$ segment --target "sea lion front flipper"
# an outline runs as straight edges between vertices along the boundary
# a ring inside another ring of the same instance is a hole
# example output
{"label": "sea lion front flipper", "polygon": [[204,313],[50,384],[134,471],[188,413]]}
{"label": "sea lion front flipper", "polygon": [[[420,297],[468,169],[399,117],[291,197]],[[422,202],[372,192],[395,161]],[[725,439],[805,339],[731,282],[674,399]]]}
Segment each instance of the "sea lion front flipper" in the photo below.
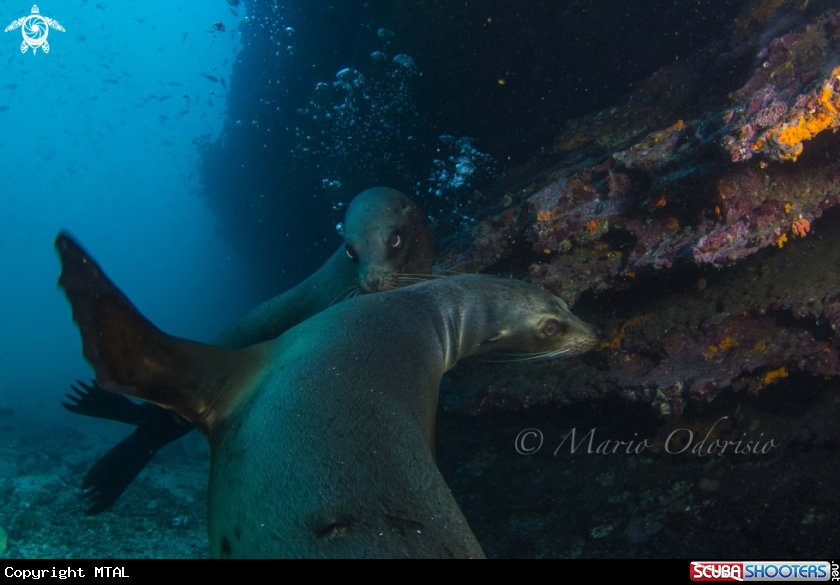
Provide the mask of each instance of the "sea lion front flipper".
{"label": "sea lion front flipper", "polygon": [[60,233],[54,242],[63,266],[59,282],[71,304],[73,317],[80,330],[84,356],[93,367],[99,384],[107,390],[127,395],[167,407],[190,421],[208,435],[215,421],[250,385],[252,374],[258,373],[269,351],[263,345],[241,350],[230,350],[172,337],[160,331],[139,312],[128,299],[105,275],[99,267],[82,248],[65,233]]}
{"label": "sea lion front flipper", "polygon": [[82,391],[74,385],[70,385],[76,396],[69,394],[64,395],[71,401],[61,403],[65,409],[75,414],[115,421],[138,426],[144,419],[144,410],[142,406],[121,395],[114,394],[103,389],[94,380],[90,386],[77,379],[77,384],[81,385]]}
{"label": "sea lion front flipper", "polygon": [[81,487],[87,491],[86,498],[90,506],[86,511],[85,515],[97,515],[111,506],[134,480],[140,472],[152,459],[159,449],[193,430],[189,423],[170,412],[161,410],[153,405],[145,405],[155,409],[150,414],[156,419],[140,423],[134,432],[119,443],[104,456],[94,463],[84,476]]}

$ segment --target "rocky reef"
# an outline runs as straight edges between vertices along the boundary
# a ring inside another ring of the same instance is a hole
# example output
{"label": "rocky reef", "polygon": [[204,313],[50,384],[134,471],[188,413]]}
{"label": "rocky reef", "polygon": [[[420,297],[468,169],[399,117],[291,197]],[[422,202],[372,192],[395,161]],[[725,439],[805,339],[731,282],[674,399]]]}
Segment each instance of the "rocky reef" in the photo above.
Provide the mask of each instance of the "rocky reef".
{"label": "rocky reef", "polygon": [[840,304],[837,203],[840,199],[840,140],[832,133],[840,124],[840,11],[818,2],[765,0],[749,3],[723,38],[697,51],[692,58],[661,69],[617,106],[567,123],[553,144],[526,164],[501,176],[489,190],[499,202],[469,229],[449,236],[439,257],[438,271],[483,272],[514,276],[540,284],[573,305],[577,313],[600,327],[605,335],[599,350],[574,362],[521,367],[466,363],[448,378],[442,403],[452,412],[470,413],[576,401],[619,394],[623,399],[651,404],[661,416],[678,417],[689,400],[708,401],[728,390],[757,392],[797,372],[820,379],[839,375],[836,341]]}

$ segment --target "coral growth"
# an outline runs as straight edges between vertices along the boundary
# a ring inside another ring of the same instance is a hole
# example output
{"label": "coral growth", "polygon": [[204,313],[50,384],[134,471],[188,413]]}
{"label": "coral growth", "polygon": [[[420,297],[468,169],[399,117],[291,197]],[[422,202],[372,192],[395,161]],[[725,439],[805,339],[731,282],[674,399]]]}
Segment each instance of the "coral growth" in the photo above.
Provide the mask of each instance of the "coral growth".
{"label": "coral growth", "polygon": [[810,222],[805,219],[799,219],[792,224],[792,231],[796,236],[804,237],[810,230]]}
{"label": "coral growth", "polygon": [[[463,412],[586,399],[617,393],[627,399],[650,403],[663,416],[678,417],[689,399],[709,400],[728,389],[755,390],[800,372],[821,376],[840,376],[840,355],[816,326],[830,328],[832,341],[840,324],[840,277],[820,267],[839,264],[840,237],[825,229],[803,246],[797,243],[828,210],[839,224],[834,207],[840,203],[840,142],[827,131],[840,127],[840,72],[835,57],[840,51],[840,8],[807,13],[781,37],[745,40],[742,35],[792,3],[770,0],[753,2],[730,31],[730,39],[660,71],[639,86],[624,104],[568,123],[555,142],[552,160],[542,156],[499,179],[497,190],[506,194],[501,209],[491,210],[468,231],[451,238],[438,263],[438,271],[487,272],[525,277],[571,303],[605,296],[613,301],[587,317],[605,331],[612,331],[590,362],[547,366],[538,375],[490,374],[464,367],[476,378],[468,384],[452,383],[447,408]],[[670,283],[673,269],[725,268],[739,266],[725,277],[695,276],[689,291],[656,299],[656,282]],[[715,80],[757,53],[760,60],[739,90],[725,94]],[[780,312],[801,322],[796,326],[782,326],[775,315]],[[750,257],[772,246],[760,259]]]}
{"label": "coral growth", "polygon": [[804,148],[803,144],[825,130],[830,129],[834,131],[840,126],[840,96],[837,92],[837,86],[840,81],[840,68],[837,68],[824,80],[820,88],[809,93],[793,111],[771,129],[762,135],[752,146],[753,150],[767,154],[776,159],[796,161]]}

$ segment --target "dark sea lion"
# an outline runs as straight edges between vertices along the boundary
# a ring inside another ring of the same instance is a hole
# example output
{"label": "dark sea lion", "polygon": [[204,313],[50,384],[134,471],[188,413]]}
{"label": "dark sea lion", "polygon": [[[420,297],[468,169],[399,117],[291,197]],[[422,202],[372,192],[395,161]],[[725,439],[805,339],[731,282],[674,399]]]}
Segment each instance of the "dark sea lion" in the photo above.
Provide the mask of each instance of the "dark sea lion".
{"label": "dark sea lion", "polygon": [[541,288],[517,280],[475,275],[442,278],[376,295],[365,295],[329,308],[273,340],[243,349],[232,350],[171,337],[156,329],[106,277],[92,259],[64,234],[55,241],[64,267],[58,283],[66,293],[82,337],[83,352],[104,388],[170,408],[196,425],[207,436],[212,450],[208,503],[208,536],[213,557],[483,557],[480,547],[435,464],[432,450],[440,377],[460,359],[495,349],[522,352],[527,360],[574,355],[590,349],[597,341],[590,327],[572,315],[562,301]]}
{"label": "dark sea lion", "polygon": [[[322,267],[298,286],[262,304],[212,340],[211,344],[231,348],[240,348],[278,337],[283,332],[341,300],[359,293],[380,292],[413,282],[414,275],[431,275],[434,258],[433,238],[420,207],[400,191],[379,186],[360,193],[351,201],[345,214],[344,235],[346,240]],[[403,281],[399,276],[404,273],[408,274]]]}
{"label": "dark sea lion", "polygon": [[[257,307],[212,340],[210,344],[231,348],[240,348],[278,337],[283,332],[345,298],[359,294],[383,291],[415,282],[431,274],[434,255],[433,238],[420,207],[400,191],[378,186],[358,194],[347,207],[344,227],[345,241],[321,268],[297,286]],[[75,394],[66,394],[70,402],[61,403],[71,412],[137,425],[137,430],[94,464],[83,479],[81,487],[87,491],[88,515],[97,515],[112,505],[161,448],[190,432],[193,427],[167,410],[148,404],[138,405],[127,399],[104,391],[93,382],[88,386],[79,381],[80,388],[71,386]]]}

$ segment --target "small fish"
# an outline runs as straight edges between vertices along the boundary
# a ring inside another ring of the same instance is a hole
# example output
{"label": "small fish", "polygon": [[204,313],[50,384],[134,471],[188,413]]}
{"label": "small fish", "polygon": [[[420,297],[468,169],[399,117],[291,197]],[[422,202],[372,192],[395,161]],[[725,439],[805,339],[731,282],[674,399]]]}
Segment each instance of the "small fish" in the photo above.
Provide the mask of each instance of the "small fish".
{"label": "small fish", "polygon": [[134,20],[141,24],[144,24],[146,22],[145,20],[141,18],[136,18],[135,16]]}
{"label": "small fish", "polygon": [[18,88],[18,85],[16,84],[9,84],[3,86],[3,89],[13,90]]}
{"label": "small fish", "polygon": [[183,35],[182,40],[182,44],[185,41],[188,35],[189,34],[185,32]]}
{"label": "small fish", "polygon": [[103,83],[107,83],[115,85],[119,85],[119,81],[115,79],[105,79],[104,78]]}
{"label": "small fish", "polygon": [[12,409],[8,409],[0,407],[0,416],[10,416],[15,414],[15,411]]}
{"label": "small fish", "polygon": [[174,87],[183,86],[183,84],[179,82],[168,82],[168,85]]}
{"label": "small fish", "polygon": [[162,140],[162,143],[165,145],[171,146],[172,144],[172,142],[168,140]]}
{"label": "small fish", "polygon": [[216,78],[216,77],[202,72],[201,76],[202,76],[212,82],[217,83],[218,83],[218,78]]}
{"label": "small fish", "polygon": [[0,106],[0,112],[4,112],[8,110],[9,110],[9,106],[7,106],[3,105],[5,106]]}
{"label": "small fish", "polygon": [[171,95],[168,95],[158,98],[159,103],[160,102],[162,102],[172,97]]}
{"label": "small fish", "polygon": [[222,87],[226,89],[226,84],[224,78],[220,78],[220,82],[222,86]]}
{"label": "small fish", "polygon": [[93,97],[88,100],[90,101],[98,100],[98,97]]}
{"label": "small fish", "polygon": [[85,36],[81,35],[80,35],[78,36],[77,37],[77,41],[83,42],[88,40],[87,39]]}
{"label": "small fish", "polygon": [[124,71],[124,73],[123,71],[124,76],[131,78],[134,77],[128,73]]}

